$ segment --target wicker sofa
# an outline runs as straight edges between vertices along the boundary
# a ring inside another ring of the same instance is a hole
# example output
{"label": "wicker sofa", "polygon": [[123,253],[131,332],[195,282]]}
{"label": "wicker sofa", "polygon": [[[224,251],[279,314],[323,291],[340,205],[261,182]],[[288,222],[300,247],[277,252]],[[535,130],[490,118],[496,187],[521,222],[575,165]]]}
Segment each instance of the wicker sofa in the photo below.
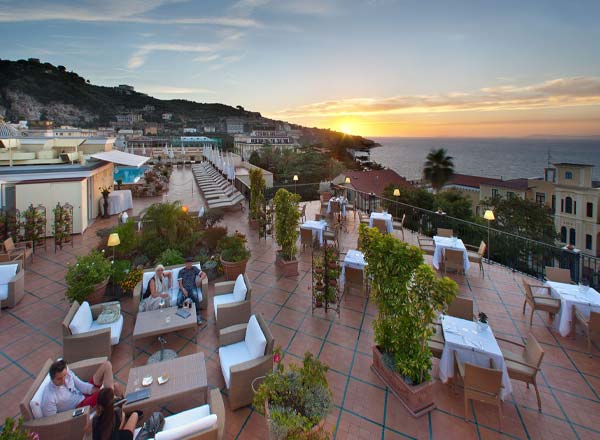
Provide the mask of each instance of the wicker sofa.
{"label": "wicker sofa", "polygon": [[[171,303],[172,307],[176,304],[177,296],[179,290],[177,278],[179,270],[185,266],[183,265],[173,265],[171,266],[166,266],[164,271],[172,273],[172,286],[170,291]],[[148,269],[144,271],[142,281],[135,286],[133,293],[133,297],[139,302],[147,288],[149,281],[154,275],[154,269]],[[200,288],[202,292],[202,299],[200,302],[200,309],[206,309],[208,305],[208,281],[206,276],[202,281]],[[199,262],[192,264],[200,269],[201,269],[200,263]]]}
{"label": "wicker sofa", "polygon": [[[84,407],[84,414],[77,417],[72,417],[72,411],[67,411],[43,418],[41,411],[41,398],[46,383],[50,380],[48,372],[53,360],[49,358],[42,367],[38,375],[26,393],[19,405],[24,427],[38,434],[40,439],[66,440],[83,438],[86,424],[91,410],[89,406]],[[69,364],[69,369],[83,380],[91,378],[101,364],[107,360],[106,357],[89,359]]]}
{"label": "wicker sofa", "polygon": [[24,296],[24,271],[19,260],[15,262],[6,262],[0,263],[0,307],[14,307],[21,301]]}
{"label": "wicker sofa", "polygon": [[216,325],[218,330],[238,324],[248,323],[251,315],[251,295],[252,287],[246,274],[240,274],[235,281],[230,281],[215,283],[213,301]]}
{"label": "wicker sofa", "polygon": [[121,315],[117,321],[109,324],[98,324],[96,320],[105,307],[112,303],[103,303],[91,306],[86,301],[81,305],[75,300],[62,322],[63,336],[63,356],[68,362],[72,362],[97,357],[104,356],[110,359],[113,345],[118,345],[123,327],[123,316]]}
{"label": "wicker sofa", "polygon": [[274,340],[268,327],[262,316],[260,314],[251,316],[247,324],[240,324],[222,329],[219,333],[219,347],[218,352],[222,372],[229,395],[230,409],[234,410],[251,404],[254,396],[252,385],[254,380],[271,372],[273,368],[273,354]]}

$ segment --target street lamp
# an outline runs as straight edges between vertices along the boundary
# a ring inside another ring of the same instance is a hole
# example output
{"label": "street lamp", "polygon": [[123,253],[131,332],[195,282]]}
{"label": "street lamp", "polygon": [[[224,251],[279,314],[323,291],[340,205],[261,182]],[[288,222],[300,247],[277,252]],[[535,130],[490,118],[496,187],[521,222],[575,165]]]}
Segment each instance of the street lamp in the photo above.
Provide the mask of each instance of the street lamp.
{"label": "street lamp", "polygon": [[488,224],[488,236],[487,251],[487,255],[488,263],[490,263],[490,221],[491,221],[495,220],[494,211],[487,209],[484,214],[484,219],[486,219]]}
{"label": "street lamp", "polygon": [[298,175],[294,175],[293,177],[294,185],[294,192],[297,193],[297,181],[299,180]]}
{"label": "street lamp", "polygon": [[112,265],[111,269],[113,273],[112,287],[113,293],[113,298],[115,295],[115,288],[114,275],[115,265],[114,267],[115,259],[115,247],[119,245],[120,243],[120,239],[118,233],[111,233],[109,236],[107,244],[108,247],[112,247],[113,251]]}
{"label": "street lamp", "polygon": [[[400,190],[397,188],[393,190],[393,195],[396,199],[399,198],[400,194]],[[396,217],[398,217],[398,211],[397,213],[398,208],[398,204],[396,201],[396,210],[395,208]]]}

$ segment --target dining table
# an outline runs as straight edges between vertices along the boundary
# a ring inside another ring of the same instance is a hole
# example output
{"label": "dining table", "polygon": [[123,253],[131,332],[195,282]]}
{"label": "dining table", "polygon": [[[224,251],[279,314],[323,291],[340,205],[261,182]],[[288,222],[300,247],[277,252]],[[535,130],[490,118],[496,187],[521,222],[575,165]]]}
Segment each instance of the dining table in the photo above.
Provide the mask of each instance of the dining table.
{"label": "dining table", "polygon": [[572,307],[574,306],[588,319],[590,315],[590,311],[600,312],[600,293],[593,288],[588,286],[563,283],[552,281],[547,281],[543,284],[550,288],[550,294],[555,298],[560,299],[561,305],[559,313],[554,320],[554,324],[562,337],[566,337],[572,332]]}
{"label": "dining table", "polygon": [[331,212],[331,206],[332,202],[338,202],[340,205],[341,215],[346,218],[346,207],[348,200],[344,197],[333,197],[328,200],[326,212],[328,214],[332,213]]}
{"label": "dining table", "polygon": [[326,220],[314,221],[316,220],[310,220],[300,225],[300,229],[309,229],[313,231],[313,239],[316,235],[321,246],[323,243],[323,231],[327,229],[327,224]]}
{"label": "dining table", "polygon": [[368,264],[366,261],[362,252],[358,250],[349,250],[346,254],[343,261],[341,263],[342,270],[340,276],[340,283],[343,285],[345,281],[345,268],[348,267],[356,269],[363,270],[363,271]]}
{"label": "dining table", "polygon": [[435,246],[432,262],[435,269],[439,269],[443,262],[443,254],[446,249],[458,250],[463,252],[463,264],[464,272],[466,273],[470,266],[467,249],[462,240],[456,237],[450,237],[434,236],[433,239]]}
{"label": "dining table", "polygon": [[371,212],[369,220],[369,227],[373,227],[373,220],[377,219],[381,219],[385,221],[388,233],[392,234],[393,230],[393,226],[392,215],[386,212]]}
{"label": "dining table", "polygon": [[502,389],[501,396],[503,400],[512,393],[512,385],[508,373],[506,364],[501,350],[490,326],[482,323],[463,319],[447,315],[439,315],[445,339],[444,347],[439,364],[439,371],[440,379],[445,383],[455,375],[455,353],[457,353],[459,360],[490,369],[490,359],[492,363],[491,367],[502,371]]}

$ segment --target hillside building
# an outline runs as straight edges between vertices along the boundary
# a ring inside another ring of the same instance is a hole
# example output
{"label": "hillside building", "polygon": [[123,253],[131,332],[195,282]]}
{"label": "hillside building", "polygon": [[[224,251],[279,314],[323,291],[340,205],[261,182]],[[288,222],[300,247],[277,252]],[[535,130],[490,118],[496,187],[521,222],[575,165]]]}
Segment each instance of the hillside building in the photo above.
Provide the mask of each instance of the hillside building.
{"label": "hillside building", "polygon": [[284,132],[261,130],[256,130],[248,134],[238,134],[234,135],[234,149],[235,153],[241,156],[244,160],[248,160],[253,151],[258,151],[265,145],[270,145],[281,149],[286,148],[298,148],[300,146],[294,139]]}

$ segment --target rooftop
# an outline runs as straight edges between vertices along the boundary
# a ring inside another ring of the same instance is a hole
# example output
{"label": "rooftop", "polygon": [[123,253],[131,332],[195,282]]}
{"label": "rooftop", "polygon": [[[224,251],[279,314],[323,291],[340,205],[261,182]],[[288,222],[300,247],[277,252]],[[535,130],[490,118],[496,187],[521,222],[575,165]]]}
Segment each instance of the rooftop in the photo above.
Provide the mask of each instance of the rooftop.
{"label": "rooftop", "polygon": [[[313,352],[330,367],[328,377],[336,405],[325,423],[337,439],[482,439],[600,439],[600,348],[594,344],[592,357],[587,355],[585,337],[564,338],[546,326],[546,315],[536,312],[532,328],[521,311],[524,298],[521,281],[523,276],[496,265],[485,265],[485,276],[473,264],[465,276],[452,275],[459,285],[461,295],[474,299],[476,312],[485,311],[495,335],[521,342],[531,331],[542,344],[545,354],[538,379],[542,400],[542,412],[538,412],[534,389],[513,380],[513,394],[504,402],[502,425],[493,406],[475,404],[469,411],[470,423],[465,422],[462,390],[435,381],[435,400],[437,408],[428,416],[414,420],[371,370],[373,335],[372,323],[377,312],[374,304],[365,297],[349,294],[343,300],[340,317],[318,311],[311,315],[310,276],[310,250],[299,251],[300,275],[293,278],[282,278],[274,264],[277,246],[272,239],[258,240],[256,231],[249,229],[246,215],[237,211],[226,214],[224,222],[230,231],[239,230],[247,235],[252,257],[248,264],[247,274],[253,284],[252,304],[253,312],[262,313],[269,324],[275,340],[286,352],[286,360],[299,362],[305,350]],[[0,317],[0,418],[18,416],[18,404],[46,359],[59,357],[62,352],[61,322],[70,306],[64,296],[66,267],[98,244],[96,230],[114,225],[115,219],[97,220],[83,235],[74,237],[74,246],[58,251],[39,249],[25,275],[26,296],[16,308],[2,310]],[[224,388],[217,351],[217,335],[212,308],[209,306],[207,328],[168,335],[167,346],[176,350],[181,356],[202,351],[206,358],[209,388]],[[144,364],[158,346],[156,342],[134,360],[132,334],[137,308],[130,297],[121,301],[125,322],[121,342],[113,350],[112,358],[117,380],[124,384],[131,367]],[[226,413],[225,439],[266,439],[265,420],[250,407],[231,412],[224,394]],[[181,200],[195,211],[200,202],[197,192],[190,194],[189,187],[180,184],[190,179],[189,170],[175,170],[172,178],[172,190],[164,199]],[[350,214],[348,232],[341,235],[342,252],[356,247],[357,223]],[[134,215],[150,203],[165,200],[160,198],[134,199]],[[319,207],[319,202],[310,202],[307,211],[307,218],[313,218]],[[406,242],[416,243],[416,234],[406,231]],[[210,282],[208,295],[212,297],[213,283]],[[434,362],[434,374],[437,378],[437,368]],[[192,342],[197,331],[197,343]]]}
{"label": "rooftop", "polygon": [[449,180],[444,186],[455,185],[474,188],[476,189],[480,189],[480,184],[495,185],[504,182],[499,179],[479,176],[462,174],[457,173],[453,173]]}
{"label": "rooftop", "polygon": [[379,196],[382,195],[384,189],[390,185],[395,185],[399,187],[405,187],[412,186],[408,181],[393,170],[389,169],[382,170],[360,171],[346,171],[346,177],[350,177],[351,181],[351,186],[355,189],[367,193],[374,193]]}

